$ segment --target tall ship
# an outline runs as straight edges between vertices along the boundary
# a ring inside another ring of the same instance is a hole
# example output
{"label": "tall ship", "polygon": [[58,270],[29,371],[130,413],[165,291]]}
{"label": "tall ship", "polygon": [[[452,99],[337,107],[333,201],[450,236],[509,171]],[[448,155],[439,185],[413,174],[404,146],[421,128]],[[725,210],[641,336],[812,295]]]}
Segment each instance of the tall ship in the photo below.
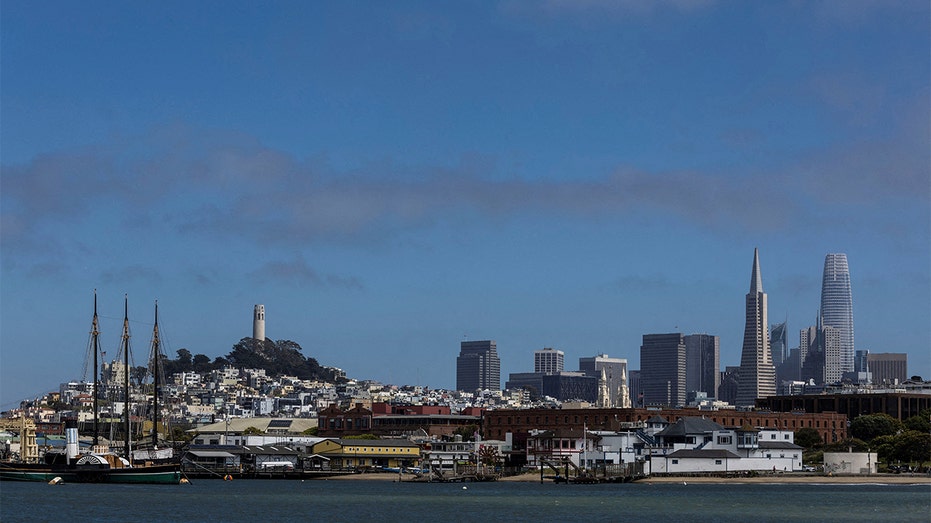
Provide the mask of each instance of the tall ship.
{"label": "tall ship", "polygon": [[100,353],[96,291],[90,344],[93,351],[93,440],[90,452],[80,452],[77,419],[65,419],[65,447],[63,452],[46,452],[43,461],[31,460],[33,454],[27,450],[35,447],[34,431],[30,433],[31,420],[21,419],[21,460],[0,462],[0,480],[10,480],[55,482],[177,484],[181,482],[180,464],[174,459],[171,446],[159,448],[159,411],[158,400],[161,388],[159,366],[161,353],[158,324],[158,309],[156,301],[152,346],[153,383],[152,438],[149,444],[140,442],[139,449],[132,448],[129,327],[128,310],[128,298],[124,298],[124,316],[120,353],[123,357],[121,397],[122,401],[122,453],[112,452],[112,445],[100,446],[99,366],[97,357]]}

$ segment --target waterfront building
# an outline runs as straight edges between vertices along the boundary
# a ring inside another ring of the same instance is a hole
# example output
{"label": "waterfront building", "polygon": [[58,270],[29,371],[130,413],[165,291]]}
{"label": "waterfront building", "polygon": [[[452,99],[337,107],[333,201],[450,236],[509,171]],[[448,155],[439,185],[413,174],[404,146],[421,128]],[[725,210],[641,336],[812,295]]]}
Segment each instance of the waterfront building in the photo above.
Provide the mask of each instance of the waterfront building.
{"label": "waterfront building", "polygon": [[752,406],[757,398],[775,394],[776,389],[775,378],[775,369],[771,358],[767,322],[767,296],[763,290],[759,261],[758,249],[754,249],[754,258],[749,292],[746,296],[746,319],[736,402],[737,406]]}
{"label": "waterfront building", "polygon": [[681,406],[686,404],[686,347],[684,334],[679,333],[651,334],[643,335],[640,351],[640,385],[643,396],[643,406]]}
{"label": "waterfront building", "polygon": [[500,360],[497,353],[495,340],[483,340],[481,341],[465,341],[461,342],[460,354],[457,358],[457,390],[471,392],[478,390],[500,390]]}
{"label": "waterfront building", "polygon": [[891,385],[901,384],[909,378],[907,371],[907,353],[869,353],[867,356],[867,362],[868,370],[872,375],[872,379],[874,384],[880,385],[884,384]]}
{"label": "waterfront building", "polygon": [[840,379],[844,372],[854,372],[854,328],[852,298],[849,269],[846,254],[842,253],[832,253],[826,255],[824,265],[821,296],[821,310],[822,322],[824,326],[836,329],[839,344],[837,361],[826,352],[825,369],[826,378],[830,384],[832,379]]}
{"label": "waterfront building", "polygon": [[653,435],[657,444],[648,449],[651,455],[651,474],[724,473],[739,471],[772,471],[790,472],[802,470],[802,448],[794,443],[794,434],[792,430],[766,429],[744,426],[729,429],[704,417],[681,417],[674,423]]}
{"label": "waterfront building", "polygon": [[706,334],[692,334],[684,337],[686,352],[686,380],[685,385],[686,393],[703,392],[707,398],[717,398],[717,393],[720,382],[720,337]]}
{"label": "waterfront building", "polygon": [[[591,431],[617,431],[629,428],[640,428],[650,426],[650,420],[660,415],[671,424],[683,417],[702,417],[728,428],[738,428],[746,426],[762,429],[797,431],[802,428],[811,428],[816,430],[825,442],[839,441],[847,438],[847,415],[828,411],[813,413],[794,411],[782,412],[759,410],[752,411],[726,410],[701,410],[697,408],[670,409],[642,408],[622,409],[618,408],[535,408],[531,409],[499,409],[487,411],[483,419],[483,436],[487,438],[504,439],[507,433],[511,432],[515,452],[523,450],[531,430],[554,430],[567,428],[580,429],[584,427]],[[930,400],[931,395],[923,395]]]}
{"label": "waterfront building", "polygon": [[630,392],[628,388],[627,369],[627,360],[622,358],[613,358],[604,353],[591,357],[579,357],[579,370],[588,376],[601,377],[603,370],[605,378],[605,387],[608,393],[607,400],[608,406],[625,407],[630,407]]}
{"label": "waterfront building", "polygon": [[252,338],[257,340],[264,341],[265,339],[265,312],[264,305],[260,304],[256,304],[254,307],[253,322],[253,331]]}
{"label": "waterfront building", "polygon": [[564,352],[551,348],[545,348],[534,352],[534,372],[538,373],[551,374],[559,373],[564,371]]}

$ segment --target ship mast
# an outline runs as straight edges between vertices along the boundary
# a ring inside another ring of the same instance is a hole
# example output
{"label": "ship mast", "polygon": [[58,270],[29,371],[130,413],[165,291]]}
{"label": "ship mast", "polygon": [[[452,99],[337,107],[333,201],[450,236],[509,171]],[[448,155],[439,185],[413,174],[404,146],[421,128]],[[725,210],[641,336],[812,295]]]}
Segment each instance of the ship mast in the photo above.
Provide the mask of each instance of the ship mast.
{"label": "ship mast", "polygon": [[153,375],[154,379],[153,402],[153,424],[152,441],[153,449],[157,447],[158,441],[157,437],[158,431],[159,411],[158,403],[160,382],[159,381],[159,366],[160,346],[158,324],[158,304],[156,299],[155,306],[155,321],[153,331],[152,349],[153,359]]}
{"label": "ship mast", "polygon": [[98,421],[99,415],[98,392],[99,383],[98,372],[99,332],[98,328],[97,299],[96,288],[94,291],[94,312],[91,332],[93,349],[94,354],[93,359],[93,407],[94,411],[93,418],[93,446],[96,447],[99,442],[99,430]]}
{"label": "ship mast", "polygon": [[128,308],[128,296],[124,294],[124,317],[122,339],[122,347],[124,360],[124,451],[126,459],[131,463],[130,442],[130,399],[129,376],[130,371],[129,362],[129,342],[130,336],[129,331]]}

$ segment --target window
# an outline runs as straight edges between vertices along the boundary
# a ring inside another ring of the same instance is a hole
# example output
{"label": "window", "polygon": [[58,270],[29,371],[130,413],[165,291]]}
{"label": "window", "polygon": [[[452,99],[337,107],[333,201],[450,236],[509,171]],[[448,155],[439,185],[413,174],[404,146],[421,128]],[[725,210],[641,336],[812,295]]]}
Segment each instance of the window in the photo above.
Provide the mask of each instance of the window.
{"label": "window", "polygon": [[718,459],[715,460],[715,465],[720,465],[722,464],[722,460]]}
{"label": "window", "polygon": [[721,445],[730,445],[732,442],[732,437],[730,436],[718,436],[717,443]]}
{"label": "window", "polygon": [[672,464],[678,464],[679,459],[672,459]]}

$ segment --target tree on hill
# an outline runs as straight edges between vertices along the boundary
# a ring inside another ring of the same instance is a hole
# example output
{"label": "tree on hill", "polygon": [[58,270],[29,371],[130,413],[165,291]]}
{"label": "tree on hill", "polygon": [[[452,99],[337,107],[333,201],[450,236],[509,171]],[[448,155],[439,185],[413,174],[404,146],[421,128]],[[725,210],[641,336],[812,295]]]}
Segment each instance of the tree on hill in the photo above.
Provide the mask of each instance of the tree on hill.
{"label": "tree on hill", "polygon": [[283,340],[273,341],[269,339],[261,340],[250,338],[244,338],[232,347],[232,351],[225,357],[229,364],[239,368],[249,368],[264,369],[269,375],[293,375],[301,379],[320,379],[328,381],[333,381],[335,377],[331,371],[320,366],[314,358],[305,357],[299,344],[290,340]]}

